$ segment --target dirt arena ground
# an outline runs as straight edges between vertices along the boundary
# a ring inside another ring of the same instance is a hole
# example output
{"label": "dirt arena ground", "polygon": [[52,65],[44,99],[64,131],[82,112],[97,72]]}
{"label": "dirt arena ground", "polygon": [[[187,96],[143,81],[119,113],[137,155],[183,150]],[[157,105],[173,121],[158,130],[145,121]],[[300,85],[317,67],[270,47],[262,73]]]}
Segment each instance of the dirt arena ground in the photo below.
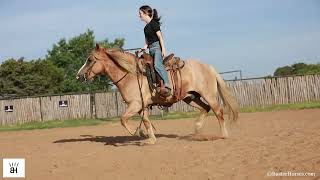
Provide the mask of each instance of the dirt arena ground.
{"label": "dirt arena ground", "polygon": [[[207,140],[188,136],[193,132],[194,119],[189,119],[154,121],[157,131],[158,140],[156,145],[148,146],[139,146],[140,138],[129,136],[121,126],[120,122],[114,123],[108,123],[97,126],[7,132],[0,132],[0,158],[26,158],[26,180],[51,180],[55,179],[70,180],[85,180],[128,179],[132,180],[153,179],[165,180],[174,179],[188,179],[192,180],[199,179],[291,179],[320,179],[320,109],[310,109],[308,110],[290,110],[270,112],[248,113],[240,114],[239,124],[233,127],[230,139],[220,139],[218,121],[213,117],[208,117],[203,131]],[[278,172],[307,172],[316,173],[316,177],[268,177],[267,173]]]}

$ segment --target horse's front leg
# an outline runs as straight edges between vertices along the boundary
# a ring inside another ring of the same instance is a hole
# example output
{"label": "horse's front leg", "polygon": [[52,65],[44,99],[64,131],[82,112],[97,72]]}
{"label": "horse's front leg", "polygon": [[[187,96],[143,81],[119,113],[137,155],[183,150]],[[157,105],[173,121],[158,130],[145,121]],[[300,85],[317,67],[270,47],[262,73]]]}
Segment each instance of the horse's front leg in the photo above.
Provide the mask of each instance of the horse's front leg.
{"label": "horse's front leg", "polygon": [[132,135],[134,135],[135,132],[131,130],[131,129],[128,123],[129,118],[133,116],[139,112],[140,110],[141,112],[142,106],[141,108],[141,103],[137,102],[132,102],[130,103],[129,103],[127,108],[121,118],[121,123],[124,128]]}
{"label": "horse's front leg", "polygon": [[143,122],[146,128],[148,135],[148,139],[145,141],[143,142],[146,144],[155,144],[156,142],[156,138],[153,131],[153,127],[150,120],[149,119],[149,110],[150,109],[146,108],[144,110],[140,112],[140,114],[143,118]]}

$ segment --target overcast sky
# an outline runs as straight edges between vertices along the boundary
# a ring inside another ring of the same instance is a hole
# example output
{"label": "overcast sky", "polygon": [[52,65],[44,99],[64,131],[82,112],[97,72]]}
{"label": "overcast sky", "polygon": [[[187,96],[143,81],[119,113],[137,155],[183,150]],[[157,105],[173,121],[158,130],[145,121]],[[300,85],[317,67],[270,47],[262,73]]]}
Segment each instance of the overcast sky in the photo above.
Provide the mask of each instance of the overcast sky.
{"label": "overcast sky", "polygon": [[82,33],[89,29],[93,30],[97,40],[120,38],[125,38],[125,48],[142,47],[144,42],[143,28],[145,24],[138,18],[138,8],[142,5],[147,4],[157,9],[162,18],[163,23],[161,27],[168,53],[172,52],[184,59],[189,58],[195,58],[205,63],[212,65],[219,71],[242,70],[244,77],[251,77],[271,75],[278,66],[290,65],[297,62],[314,63],[320,63],[320,0],[243,0],[239,1],[233,0],[226,1],[222,0],[184,0],[178,1],[168,0],[154,1],[96,0],[71,1],[61,0],[30,0],[26,1],[20,0],[0,0],[0,62],[12,57],[17,58],[24,56],[27,60],[45,57],[48,49],[61,38],[69,39]]}

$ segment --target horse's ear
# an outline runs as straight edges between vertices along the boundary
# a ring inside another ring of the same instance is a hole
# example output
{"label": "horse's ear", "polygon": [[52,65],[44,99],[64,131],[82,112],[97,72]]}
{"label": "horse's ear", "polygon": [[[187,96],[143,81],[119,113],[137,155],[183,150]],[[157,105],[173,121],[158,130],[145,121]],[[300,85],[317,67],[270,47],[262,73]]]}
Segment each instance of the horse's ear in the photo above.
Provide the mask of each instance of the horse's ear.
{"label": "horse's ear", "polygon": [[100,49],[100,46],[97,42],[96,45],[95,49],[98,50]]}

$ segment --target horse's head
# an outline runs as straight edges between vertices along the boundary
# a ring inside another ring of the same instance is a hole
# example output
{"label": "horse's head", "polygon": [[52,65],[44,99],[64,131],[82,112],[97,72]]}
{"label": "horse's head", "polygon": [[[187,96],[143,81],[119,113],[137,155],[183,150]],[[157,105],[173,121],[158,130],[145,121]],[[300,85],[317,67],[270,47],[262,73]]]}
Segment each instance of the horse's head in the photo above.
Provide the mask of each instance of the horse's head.
{"label": "horse's head", "polygon": [[104,65],[103,62],[106,57],[107,59],[107,55],[105,52],[104,48],[99,46],[99,44],[96,44],[96,48],[93,50],[92,51],[86,61],[83,65],[79,70],[75,78],[81,81],[88,81],[86,80],[92,81],[95,77],[95,76],[100,74],[103,73],[104,69]]}

